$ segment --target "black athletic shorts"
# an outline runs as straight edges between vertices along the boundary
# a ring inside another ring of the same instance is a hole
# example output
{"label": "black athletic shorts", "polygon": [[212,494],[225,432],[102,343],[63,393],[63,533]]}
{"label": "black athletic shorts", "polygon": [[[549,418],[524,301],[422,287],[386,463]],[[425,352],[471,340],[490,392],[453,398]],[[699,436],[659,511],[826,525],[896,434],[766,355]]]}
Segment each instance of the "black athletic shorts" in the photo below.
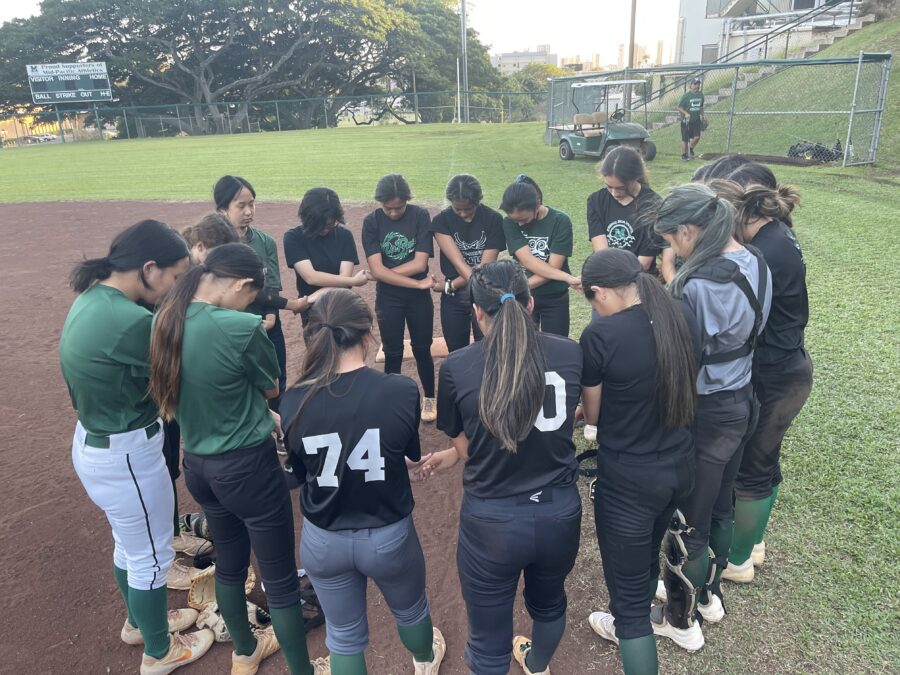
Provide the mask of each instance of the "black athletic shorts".
{"label": "black athletic shorts", "polygon": [[694,138],[699,138],[701,135],[701,127],[702,121],[699,119],[695,121],[685,122],[681,122],[681,136],[683,142],[687,142]]}

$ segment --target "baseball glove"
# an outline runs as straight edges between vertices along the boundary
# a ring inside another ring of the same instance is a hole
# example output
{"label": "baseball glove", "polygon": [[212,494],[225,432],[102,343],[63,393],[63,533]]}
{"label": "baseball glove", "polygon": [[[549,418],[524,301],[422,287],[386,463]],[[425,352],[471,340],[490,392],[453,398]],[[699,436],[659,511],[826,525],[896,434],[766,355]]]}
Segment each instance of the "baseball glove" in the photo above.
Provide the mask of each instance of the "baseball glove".
{"label": "baseball glove", "polygon": [[[210,565],[192,580],[188,592],[188,605],[192,608],[199,610],[204,610],[208,604],[216,602],[215,589],[215,565]],[[247,579],[245,583],[245,591],[248,595],[255,588],[256,578],[254,569],[251,565],[248,569]]]}
{"label": "baseball glove", "polygon": [[[208,628],[213,631],[216,642],[227,642],[232,640],[224,620],[218,609],[217,603],[211,601],[197,618],[196,625],[199,629]],[[271,624],[271,617],[267,612],[255,604],[248,601],[247,605],[248,621],[252,630],[264,628]]]}

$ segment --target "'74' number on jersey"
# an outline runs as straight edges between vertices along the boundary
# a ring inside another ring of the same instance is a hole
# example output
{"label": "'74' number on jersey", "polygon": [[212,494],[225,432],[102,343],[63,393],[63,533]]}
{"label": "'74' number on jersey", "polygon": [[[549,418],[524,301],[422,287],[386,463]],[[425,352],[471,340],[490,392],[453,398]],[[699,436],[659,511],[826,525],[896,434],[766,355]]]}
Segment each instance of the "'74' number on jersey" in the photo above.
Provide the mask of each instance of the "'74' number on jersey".
{"label": "'74' number on jersey", "polygon": [[[380,437],[379,429],[367,429],[345,461],[350,470],[363,471],[365,482],[380,481],[385,480],[385,460],[381,454]],[[317,455],[323,447],[326,451],[325,458],[320,474],[316,480],[319,486],[326,487],[338,487],[339,483],[337,473],[342,447],[341,439],[337,433],[331,433],[322,435],[304,437],[302,441],[305,453],[311,455]]]}

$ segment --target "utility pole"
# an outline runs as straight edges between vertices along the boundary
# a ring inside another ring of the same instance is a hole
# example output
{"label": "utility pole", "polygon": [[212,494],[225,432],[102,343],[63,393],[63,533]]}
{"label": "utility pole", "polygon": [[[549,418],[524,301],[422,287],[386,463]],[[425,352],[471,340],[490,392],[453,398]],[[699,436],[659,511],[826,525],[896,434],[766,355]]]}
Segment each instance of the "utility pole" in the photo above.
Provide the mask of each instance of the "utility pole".
{"label": "utility pole", "polygon": [[464,101],[463,102],[463,121],[468,124],[470,120],[469,109],[469,92],[467,58],[467,29],[466,6],[466,0],[460,0],[460,37],[461,67],[462,85]]}
{"label": "utility pole", "polygon": [[[636,10],[637,0],[632,0],[631,4],[630,25],[630,31],[628,49],[628,54],[625,75],[625,79],[630,79],[629,74],[629,70],[634,67],[635,26],[636,20]],[[626,86],[623,104],[626,111],[626,119],[630,121],[631,97],[631,86]]]}

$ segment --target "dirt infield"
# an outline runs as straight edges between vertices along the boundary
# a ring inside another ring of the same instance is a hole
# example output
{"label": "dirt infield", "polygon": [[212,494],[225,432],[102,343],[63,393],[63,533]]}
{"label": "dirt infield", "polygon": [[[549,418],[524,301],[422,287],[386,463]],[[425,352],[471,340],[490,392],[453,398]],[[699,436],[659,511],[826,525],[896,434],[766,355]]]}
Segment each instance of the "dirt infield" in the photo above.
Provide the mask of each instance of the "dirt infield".
{"label": "dirt infield", "polygon": [[[5,600],[0,626],[4,646],[3,671],[13,673],[134,673],[137,669],[141,649],[123,644],[118,637],[125,615],[111,572],[112,539],[103,514],[89,501],[72,469],[70,450],[75,418],[59,371],[57,352],[58,338],[72,295],[65,282],[70,267],[82,255],[102,255],[115,232],[142,218],[158,218],[181,228],[210,210],[208,203],[113,202],[4,205],[7,239],[0,256],[8,280],[0,293],[2,315],[0,369],[0,425],[4,440],[0,463],[5,486],[0,497],[0,596]],[[466,634],[466,616],[455,565],[456,525],[462,490],[459,468],[415,487],[416,507],[414,517],[426,556],[429,597],[435,624],[444,632],[449,648],[441,673],[466,673],[463,656]],[[552,666],[555,674],[562,675],[619,670],[615,649],[595,637],[585,621],[590,611],[606,607],[606,591],[603,585],[590,510],[585,512],[579,565],[569,580],[569,627]],[[369,597],[370,646],[367,656],[370,672],[378,674],[408,673],[413,670],[380,593],[374,587]],[[260,204],[256,223],[280,242],[282,233],[296,222],[295,204]],[[231,645],[216,645],[202,660],[182,670],[186,673],[223,673],[230,668]],[[298,320],[283,314],[288,351],[289,382],[295,373],[303,350]],[[446,438],[431,425],[422,425],[423,453],[448,447]],[[309,634],[311,656],[325,655],[323,627]],[[259,673],[287,673],[284,659],[277,656],[264,663]],[[348,225],[358,234],[365,208],[347,209]],[[516,631],[527,633],[530,623],[519,599],[516,611]],[[182,482],[178,485],[181,511],[194,510],[194,503]],[[285,291],[294,294],[293,273],[282,268]],[[171,591],[170,606],[185,606],[185,593]],[[374,299],[374,284],[359,289],[370,304]],[[415,378],[413,362],[404,363],[404,372]]]}

